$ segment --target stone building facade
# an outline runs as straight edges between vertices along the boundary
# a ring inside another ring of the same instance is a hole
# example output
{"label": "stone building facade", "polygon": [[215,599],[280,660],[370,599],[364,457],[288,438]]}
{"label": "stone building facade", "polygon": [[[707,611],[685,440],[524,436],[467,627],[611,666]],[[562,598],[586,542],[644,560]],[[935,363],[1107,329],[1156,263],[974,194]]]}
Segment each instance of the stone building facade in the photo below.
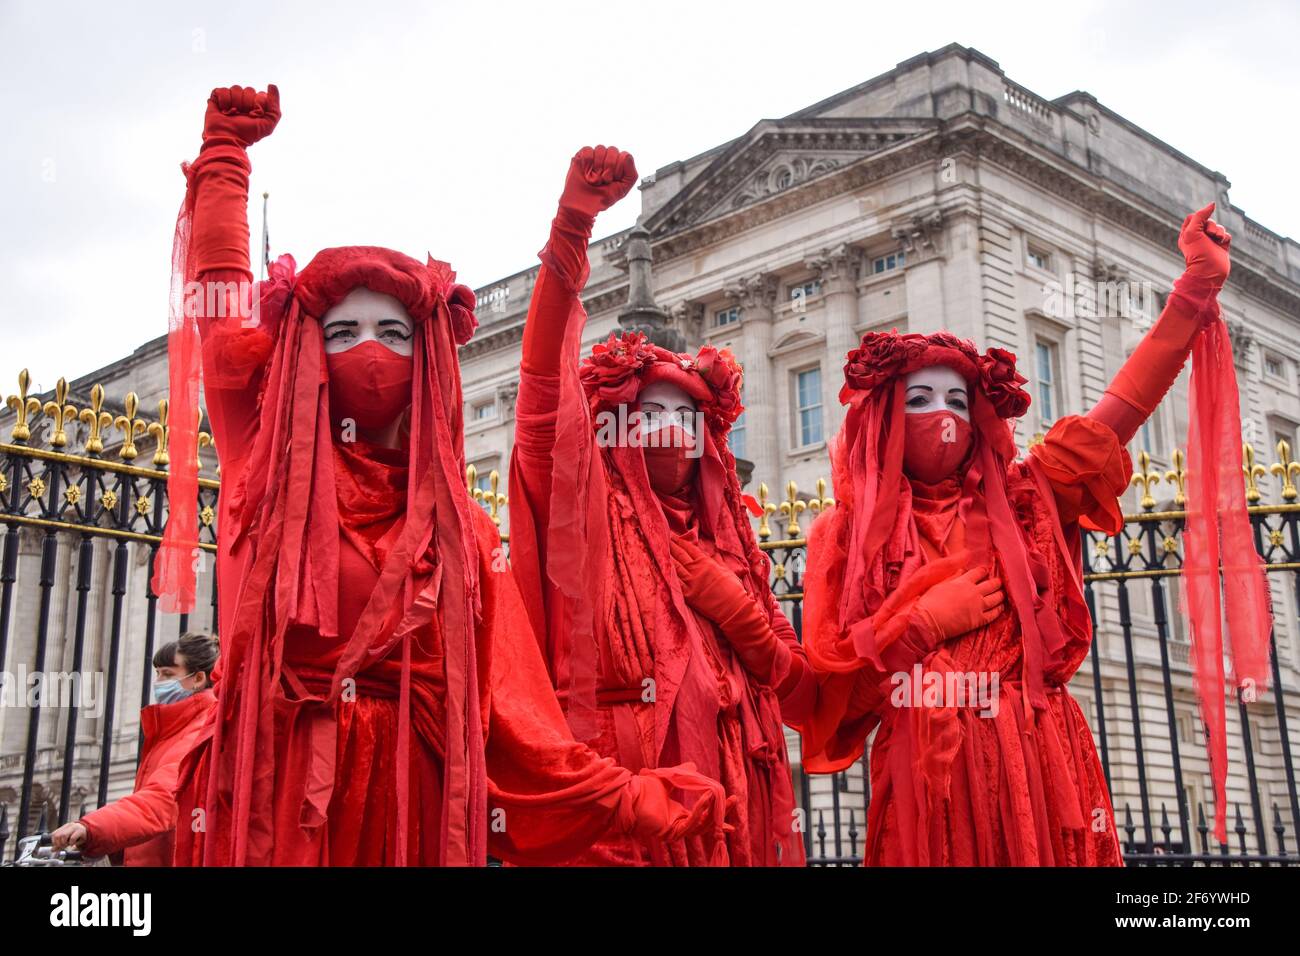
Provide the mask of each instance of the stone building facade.
{"label": "stone building facade", "polygon": [[[1229,202],[1229,181],[1079,91],[1049,101],[1017,84],[983,53],[954,45],[904,61],[893,70],[780,119],[760,120],[739,137],[654,171],[640,185],[640,236],[628,229],[592,243],[585,344],[604,339],[643,304],[629,299],[629,250],[644,238],[654,259],[650,292],[667,325],[692,351],[706,342],[730,348],[745,365],[745,413],[733,432],[733,449],[752,475],[748,491],[765,482],[777,500],[792,479],[805,497],[829,473],[827,443],[843,419],[837,398],[844,354],[869,330],[951,331],[1017,353],[1035,402],[1016,432],[1023,448],[1060,416],[1089,408],[1154,319],[1183,264],[1175,239],[1184,214],[1215,200],[1218,218],[1233,234],[1233,271],[1220,300],[1234,336],[1247,440],[1274,457],[1279,440],[1294,450],[1300,421],[1300,244],[1272,232]],[[522,333],[535,265],[479,288],[479,332],[462,350],[467,460],[485,491],[498,471],[502,493],[511,447]],[[1091,719],[1105,706],[1116,806],[1136,801],[1135,728],[1125,719],[1130,695],[1115,591],[1097,591],[1102,701],[1088,662],[1072,686]],[[1173,806],[1172,775],[1160,762],[1169,745],[1151,597],[1136,587],[1132,602],[1135,667],[1152,800]],[[1172,643],[1184,779],[1193,808],[1205,804],[1210,783],[1193,702],[1185,631],[1175,620]],[[1175,465],[1170,453],[1186,436],[1186,373],[1131,448],[1161,474]],[[152,401],[166,385],[160,340],[83,381],[118,379]],[[1276,728],[1262,709],[1254,737],[1265,806],[1289,800]],[[1294,591],[1289,582],[1275,591],[1279,660],[1289,698],[1297,693],[1300,668]],[[861,801],[863,773],[851,772],[838,781],[815,780],[816,805]],[[1246,800],[1237,758],[1229,799]],[[1176,489],[1168,481],[1150,490],[1167,507]],[[2,725],[4,754],[15,754],[15,728]],[[121,712],[124,736],[134,732],[130,707]],[[1135,488],[1125,510],[1138,511],[1141,489]],[[6,756],[0,786],[12,778]],[[535,223],[540,244],[547,224]]]}

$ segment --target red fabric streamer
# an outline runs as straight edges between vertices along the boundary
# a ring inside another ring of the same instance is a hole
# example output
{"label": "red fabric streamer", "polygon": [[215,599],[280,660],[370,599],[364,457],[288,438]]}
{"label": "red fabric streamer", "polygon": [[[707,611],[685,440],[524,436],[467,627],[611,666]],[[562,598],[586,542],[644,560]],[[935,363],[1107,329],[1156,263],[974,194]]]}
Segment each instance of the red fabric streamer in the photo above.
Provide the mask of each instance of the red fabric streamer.
{"label": "red fabric streamer", "polygon": [[1225,619],[1230,640],[1232,683],[1252,699],[1268,685],[1272,602],[1245,506],[1242,476],[1242,428],[1234,360],[1226,326],[1218,312],[1216,298],[1208,298],[1201,306],[1211,317],[1193,343],[1189,415],[1183,607],[1191,623],[1194,678],[1205,727],[1215,795],[1215,835],[1221,844],[1227,842],[1227,757],[1223,626]]}

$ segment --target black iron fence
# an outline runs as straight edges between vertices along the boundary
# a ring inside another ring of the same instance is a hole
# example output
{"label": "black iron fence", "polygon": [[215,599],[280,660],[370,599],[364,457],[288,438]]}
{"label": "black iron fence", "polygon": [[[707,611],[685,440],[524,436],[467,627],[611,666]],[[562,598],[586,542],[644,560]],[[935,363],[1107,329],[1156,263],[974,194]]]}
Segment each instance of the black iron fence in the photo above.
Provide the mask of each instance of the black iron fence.
{"label": "black iron fence", "polygon": [[[134,393],[117,406],[106,405],[102,386],[75,395],[62,380],[51,395],[30,397],[24,371],[2,427],[10,439],[0,443],[0,673],[5,679],[0,721],[0,859],[15,851],[18,839],[101,806],[132,777],[139,740],[123,710],[132,680],[138,679],[140,707],[150,702],[152,653],[161,638],[190,629],[189,617],[161,615],[148,576],[166,521],[167,404],[159,401],[156,420],[141,419]],[[1175,452],[1172,470],[1157,473],[1144,453],[1134,482],[1142,491],[1141,511],[1128,516],[1119,536],[1087,535],[1084,545],[1086,596],[1095,621],[1091,660],[1071,684],[1092,723],[1115,806],[1126,860],[1136,864],[1290,864],[1296,862],[1300,821],[1287,712],[1300,713],[1295,640],[1300,591],[1300,513],[1290,448],[1280,442],[1272,467],[1259,466],[1250,447],[1245,478],[1258,551],[1270,568],[1276,612],[1271,688],[1252,701],[1238,700],[1230,737],[1230,840],[1219,846],[1210,833],[1213,809],[1183,626],[1168,588],[1180,573],[1182,458]],[[846,771],[817,778],[795,770],[809,861],[813,866],[861,863],[870,793],[868,754]],[[806,524],[833,504],[822,481],[810,497],[789,482],[779,502],[759,485],[757,535],[773,562],[772,586],[797,631],[801,631]],[[215,552],[216,478],[201,478],[197,502],[203,553]],[[497,473],[481,477],[471,471],[466,480],[475,497],[499,523],[506,505]],[[213,627],[217,595],[210,567],[199,579],[211,597],[194,627]],[[93,715],[84,705],[86,682],[102,683]],[[1278,501],[1264,505],[1261,483],[1271,476]],[[1167,507],[1159,507],[1153,492],[1164,483],[1172,491]],[[199,443],[214,464],[209,435]]]}

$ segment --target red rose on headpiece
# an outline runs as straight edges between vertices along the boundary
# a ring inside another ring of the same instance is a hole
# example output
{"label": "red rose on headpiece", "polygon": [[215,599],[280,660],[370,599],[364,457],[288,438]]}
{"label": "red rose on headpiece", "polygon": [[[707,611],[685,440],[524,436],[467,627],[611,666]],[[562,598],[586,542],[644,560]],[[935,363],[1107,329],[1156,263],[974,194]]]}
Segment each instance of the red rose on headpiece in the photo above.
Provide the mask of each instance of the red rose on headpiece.
{"label": "red rose on headpiece", "polygon": [[865,334],[859,347],[849,352],[844,369],[845,383],[841,393],[841,401],[846,400],[848,391],[868,392],[898,375],[905,367],[919,358],[929,346],[929,338],[917,333],[900,334],[896,329],[888,333],[880,332],[870,332]]}
{"label": "red rose on headpiece", "polygon": [[1000,418],[1020,418],[1031,404],[1031,397],[1022,387],[1028,380],[1016,371],[1016,355],[1000,348],[990,348],[979,360],[980,382],[981,389],[991,401]]}
{"label": "red rose on headpiece", "polygon": [[743,410],[740,396],[744,373],[729,349],[718,349],[712,345],[701,348],[695,360],[695,368],[714,395],[713,408],[705,411],[711,412],[723,423],[730,426]]}
{"label": "red rose on headpiece", "polygon": [[652,348],[642,332],[628,332],[621,336],[612,333],[609,341],[594,345],[591,355],[581,364],[580,377],[589,398],[610,405],[619,405],[634,401],[639,390],[638,374],[644,365],[653,359]]}

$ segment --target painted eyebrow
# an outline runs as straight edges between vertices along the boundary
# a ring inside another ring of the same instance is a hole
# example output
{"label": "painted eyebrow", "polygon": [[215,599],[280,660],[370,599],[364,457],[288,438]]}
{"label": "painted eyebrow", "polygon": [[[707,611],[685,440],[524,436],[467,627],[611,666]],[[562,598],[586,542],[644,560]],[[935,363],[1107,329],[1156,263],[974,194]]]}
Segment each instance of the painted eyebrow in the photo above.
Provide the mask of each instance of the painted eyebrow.
{"label": "painted eyebrow", "polygon": [[358,325],[358,321],[354,319],[335,318],[337,319],[329,320],[325,323],[325,327],[336,326],[347,326],[354,327]]}
{"label": "painted eyebrow", "polygon": [[377,324],[381,327],[388,325],[396,325],[402,328],[409,328],[409,324],[405,320],[393,318],[381,319]]}

